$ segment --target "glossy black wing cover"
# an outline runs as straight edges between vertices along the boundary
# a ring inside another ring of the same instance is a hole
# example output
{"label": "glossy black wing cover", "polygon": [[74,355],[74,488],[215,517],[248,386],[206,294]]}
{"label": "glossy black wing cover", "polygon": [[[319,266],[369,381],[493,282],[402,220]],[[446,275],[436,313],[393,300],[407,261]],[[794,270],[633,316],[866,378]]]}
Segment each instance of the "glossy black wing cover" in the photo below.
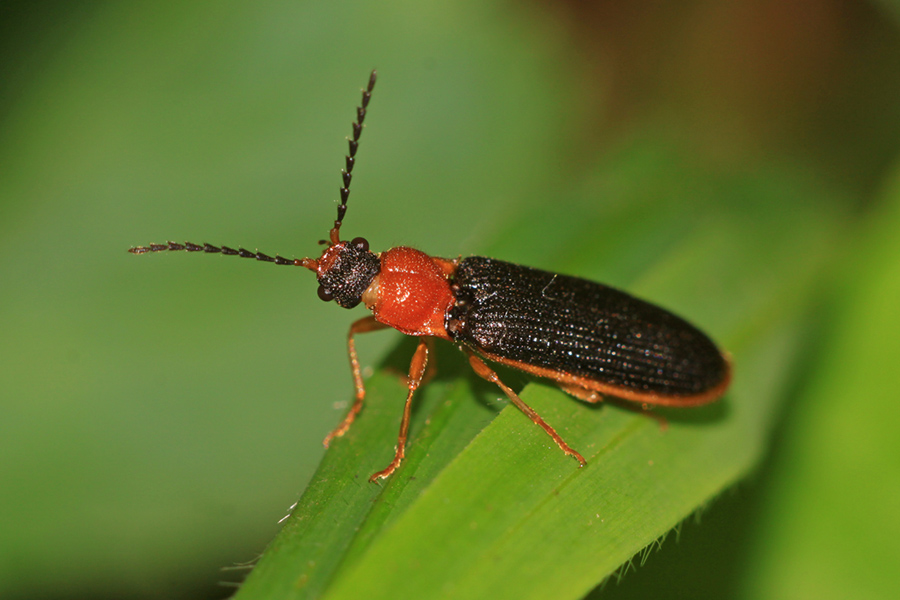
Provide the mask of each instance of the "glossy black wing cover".
{"label": "glossy black wing cover", "polygon": [[673,397],[696,396],[719,385],[728,374],[728,364],[711,339],[688,322],[660,308],[610,287],[579,278],[561,275],[478,256],[461,260],[453,282],[457,301],[447,316],[447,328],[453,339],[476,350],[502,358],[573,375],[627,390]]}

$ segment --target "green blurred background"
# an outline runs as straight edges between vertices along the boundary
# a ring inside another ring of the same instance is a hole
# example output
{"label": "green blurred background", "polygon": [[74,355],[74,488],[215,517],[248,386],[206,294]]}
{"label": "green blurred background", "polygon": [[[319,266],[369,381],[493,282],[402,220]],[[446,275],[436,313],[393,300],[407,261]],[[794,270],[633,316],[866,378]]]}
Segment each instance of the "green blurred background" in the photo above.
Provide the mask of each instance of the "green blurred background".
{"label": "green blurred background", "polygon": [[[900,319],[900,186],[896,159],[900,143],[900,9],[892,2],[760,0],[735,2],[395,2],[386,7],[370,2],[4,2],[0,11],[0,596],[7,598],[221,598],[247,570],[222,570],[256,558],[322,457],[321,443],[352,395],[344,347],[351,315],[319,301],[309,272],[210,256],[133,257],[127,247],[172,239],[247,247],[288,256],[316,255],[331,223],[353,110],[371,67],[381,74],[363,137],[344,236],[366,235],[375,250],[405,243],[445,257],[484,251],[520,212],[547,211],[549,223],[577,223],[579,204],[617,204],[641,186],[644,165],[651,162],[679,188],[688,176],[730,199],[755,194],[778,210],[792,210],[777,197],[798,197],[847,214],[814,292],[806,351],[797,362],[768,458],[751,478],[704,511],[700,526],[689,522],[636,572],[593,593],[605,597],[886,597],[898,587],[893,565],[900,554],[900,449],[896,440]],[[557,227],[516,237],[523,254],[503,257],[553,269],[561,259],[541,246],[570,232]],[[387,332],[359,342],[364,364],[374,366],[399,336]],[[616,285],[617,264],[602,271]],[[741,187],[762,172],[757,187]]]}

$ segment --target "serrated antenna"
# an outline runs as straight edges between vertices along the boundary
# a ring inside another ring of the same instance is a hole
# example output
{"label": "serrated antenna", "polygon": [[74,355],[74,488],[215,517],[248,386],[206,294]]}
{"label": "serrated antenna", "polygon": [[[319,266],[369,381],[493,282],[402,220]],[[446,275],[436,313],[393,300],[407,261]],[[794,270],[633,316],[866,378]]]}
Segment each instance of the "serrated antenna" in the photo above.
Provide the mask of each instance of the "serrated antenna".
{"label": "serrated antenna", "polygon": [[[377,70],[372,70],[366,88],[362,90],[362,100],[356,111],[356,121],[352,123],[352,137],[348,137],[349,152],[345,159],[345,168],[341,170],[343,185],[340,189],[340,203],[337,209],[337,218],[330,232],[331,244],[340,243],[339,232],[346,212],[352,178],[352,173],[368,105],[376,82]],[[200,245],[189,242],[179,243],[169,241],[164,244],[151,244],[147,246],[132,247],[127,251],[137,255],[154,252],[173,251],[201,252],[210,254],[215,253],[231,256],[238,256],[246,258],[254,258],[259,261],[270,262],[280,265],[290,265],[303,266],[313,271],[317,269],[317,261],[311,258],[295,259],[287,259],[278,255],[273,257],[258,251],[254,252],[241,248],[235,249],[225,246],[216,246],[206,243]]]}
{"label": "serrated antenna", "polygon": [[347,208],[347,203],[350,192],[350,184],[352,180],[352,172],[355,165],[355,158],[358,148],[358,143],[363,129],[363,125],[367,110],[377,78],[377,70],[372,70],[366,89],[362,89],[362,97],[361,104],[357,109],[357,119],[352,125],[352,138],[348,138],[349,152],[345,159],[345,167],[341,172],[343,185],[340,189],[340,203],[337,209],[337,218],[330,233],[330,238],[332,245],[340,242],[339,233]]}

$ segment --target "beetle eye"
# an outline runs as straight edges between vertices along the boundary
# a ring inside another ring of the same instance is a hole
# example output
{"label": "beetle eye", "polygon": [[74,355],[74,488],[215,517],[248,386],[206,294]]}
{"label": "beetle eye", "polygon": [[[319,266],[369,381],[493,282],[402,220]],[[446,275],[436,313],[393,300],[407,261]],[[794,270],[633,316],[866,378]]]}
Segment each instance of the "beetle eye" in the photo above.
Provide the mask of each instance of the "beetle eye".
{"label": "beetle eye", "polygon": [[369,243],[365,238],[361,237],[356,237],[351,241],[351,245],[359,250],[364,251],[368,251],[369,247]]}
{"label": "beetle eye", "polygon": [[334,299],[332,292],[327,289],[323,286],[319,285],[317,292],[320,299],[327,302]]}

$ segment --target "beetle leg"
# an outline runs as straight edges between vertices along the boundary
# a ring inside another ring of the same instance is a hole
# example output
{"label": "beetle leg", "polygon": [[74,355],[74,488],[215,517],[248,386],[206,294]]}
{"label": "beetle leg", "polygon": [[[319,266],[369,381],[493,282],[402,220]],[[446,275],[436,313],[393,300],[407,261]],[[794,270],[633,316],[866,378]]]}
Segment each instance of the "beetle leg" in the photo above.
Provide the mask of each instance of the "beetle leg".
{"label": "beetle leg", "polygon": [[604,397],[601,393],[573,384],[556,383],[560,388],[567,393],[583,401],[594,404],[604,401]]}
{"label": "beetle leg", "polygon": [[430,337],[420,338],[424,340],[428,347],[428,352],[429,358],[427,362],[424,375],[421,382],[422,386],[427,383],[435,376],[437,371],[436,358],[434,343],[434,338]]}
{"label": "beetle leg", "polygon": [[373,474],[368,481],[373,482],[380,478],[383,479],[388,477],[397,469],[405,455],[405,448],[409,426],[412,400],[415,391],[422,382],[428,362],[428,357],[431,345],[428,338],[421,338],[411,361],[408,380],[408,394],[404,408],[396,450],[394,459],[385,469]]}
{"label": "beetle leg", "polygon": [[338,427],[326,436],[323,442],[326,449],[334,438],[343,436],[347,431],[361,409],[365,396],[365,391],[358,356],[355,348],[354,335],[380,330],[389,327],[377,321],[372,316],[368,316],[354,322],[351,326],[348,336],[348,351],[355,388],[355,400],[350,410]]}
{"label": "beetle leg", "polygon": [[599,403],[605,400],[627,410],[640,413],[655,420],[659,423],[661,430],[666,431],[668,424],[666,418],[653,412],[651,408],[647,403],[643,403],[639,406],[632,401],[623,400],[613,397],[605,398],[604,395],[596,391],[573,384],[569,384],[557,383],[562,390],[579,399],[591,403]]}
{"label": "beetle leg", "polygon": [[568,445],[551,426],[547,423],[510,388],[503,383],[492,369],[479,357],[469,350],[464,348],[469,357],[470,364],[477,375],[497,385],[515,405],[550,436],[564,453],[577,459],[581,466],[585,466],[586,462],[582,455]]}
{"label": "beetle leg", "polygon": [[655,420],[659,423],[661,430],[665,431],[669,425],[666,418],[653,412],[650,406],[646,402],[638,406],[634,402],[622,400],[614,397],[605,398],[603,394],[574,384],[567,384],[557,383],[562,390],[579,399],[591,403],[599,403],[605,400],[629,411],[637,412]]}

